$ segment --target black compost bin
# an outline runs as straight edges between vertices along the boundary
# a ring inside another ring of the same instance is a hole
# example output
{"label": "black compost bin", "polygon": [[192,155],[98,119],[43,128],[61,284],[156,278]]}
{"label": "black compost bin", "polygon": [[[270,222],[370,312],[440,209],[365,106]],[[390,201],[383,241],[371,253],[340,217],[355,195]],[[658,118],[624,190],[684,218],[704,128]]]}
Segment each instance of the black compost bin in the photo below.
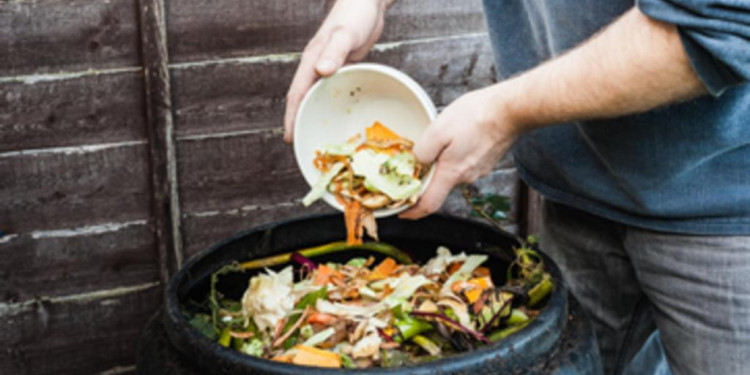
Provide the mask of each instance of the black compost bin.
{"label": "black compost bin", "polygon": [[[387,374],[391,375],[412,374],[600,374],[600,364],[592,331],[574,300],[569,301],[557,267],[545,256],[555,283],[555,288],[538,317],[522,331],[482,348],[422,364],[397,368],[376,368],[361,370],[327,369],[298,366],[250,357],[215,344],[193,329],[181,311],[190,299],[201,300],[208,290],[210,274],[231,261],[252,259],[341,240],[344,236],[343,215],[333,214],[298,219],[270,224],[235,235],[211,247],[189,261],[175,276],[167,287],[164,308],[149,323],[142,336],[138,350],[137,371],[141,375],[196,374],[241,374],[330,375],[340,373]],[[446,246],[452,250],[489,254],[491,268],[504,269],[512,258],[512,247],[519,245],[514,237],[489,226],[469,220],[445,216],[435,215],[419,221],[405,221],[392,218],[379,220],[379,232],[382,241],[392,244],[408,252],[418,261],[433,257],[438,246]],[[246,287],[249,275],[244,275],[244,280],[234,280],[240,291]]]}

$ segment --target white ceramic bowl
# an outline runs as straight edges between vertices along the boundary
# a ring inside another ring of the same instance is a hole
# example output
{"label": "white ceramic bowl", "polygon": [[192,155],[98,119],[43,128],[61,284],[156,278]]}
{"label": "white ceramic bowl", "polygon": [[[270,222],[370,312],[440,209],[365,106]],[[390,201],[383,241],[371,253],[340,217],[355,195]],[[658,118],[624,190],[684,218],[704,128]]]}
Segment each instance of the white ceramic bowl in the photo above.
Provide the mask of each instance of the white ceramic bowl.
{"label": "white ceramic bowl", "polygon": [[[402,72],[391,67],[379,64],[361,63],[343,67],[330,77],[320,79],[309,91],[301,103],[296,117],[293,143],[297,163],[308,184],[312,186],[322,174],[313,166],[314,152],[329,144],[344,143],[358,132],[364,137],[366,128],[378,121],[401,136],[416,141],[435,117],[437,112],[434,104],[419,84]],[[377,218],[393,215],[405,210],[406,205],[395,209],[382,209],[374,211]],[[332,194],[326,192],[323,198],[328,204],[342,211],[345,210]],[[420,194],[424,191],[435,169],[431,168],[424,180]]]}

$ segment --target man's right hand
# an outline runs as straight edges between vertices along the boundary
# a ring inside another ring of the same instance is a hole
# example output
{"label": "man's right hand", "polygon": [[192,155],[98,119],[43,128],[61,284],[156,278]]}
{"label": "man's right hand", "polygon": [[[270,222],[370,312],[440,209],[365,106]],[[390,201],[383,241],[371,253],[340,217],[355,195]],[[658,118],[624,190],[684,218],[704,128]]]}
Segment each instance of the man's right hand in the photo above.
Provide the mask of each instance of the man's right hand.
{"label": "man's right hand", "polygon": [[318,31],[308,44],[303,52],[301,60],[289,89],[287,96],[284,124],[284,142],[291,143],[293,138],[294,122],[299,106],[304,96],[318,78],[322,76],[328,76],[332,74],[347,62],[362,60],[380,36],[383,30],[385,9],[394,0],[338,0],[334,5]]}

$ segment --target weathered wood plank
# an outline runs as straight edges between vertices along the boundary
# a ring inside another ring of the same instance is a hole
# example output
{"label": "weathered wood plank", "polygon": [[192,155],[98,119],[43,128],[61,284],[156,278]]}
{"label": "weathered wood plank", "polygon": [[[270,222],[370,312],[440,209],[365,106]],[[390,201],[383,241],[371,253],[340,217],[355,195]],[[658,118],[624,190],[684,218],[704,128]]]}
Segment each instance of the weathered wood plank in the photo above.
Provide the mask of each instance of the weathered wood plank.
{"label": "weathered wood plank", "polygon": [[[298,0],[264,1],[226,0],[219,3],[196,0],[171,0],[169,4],[167,25],[172,59],[179,62],[209,60],[220,58],[300,51],[316,31],[330,6],[332,0]],[[392,41],[479,32],[485,29],[481,0],[458,1],[446,0],[399,0],[388,12],[382,41]]]}
{"label": "weathered wood plank", "polygon": [[0,52],[0,76],[5,76],[46,72],[83,70],[93,68],[97,69],[139,65],[136,6],[133,0],[92,1],[88,0],[52,0],[38,1],[22,0],[0,2]]}
{"label": "weathered wood plank", "polygon": [[3,349],[0,353],[0,374],[36,374],[73,375],[101,373],[117,366],[128,367],[134,363],[136,344],[142,328],[161,302],[161,287],[153,284],[145,284],[132,287],[74,296],[17,304],[0,304],[0,340],[3,344]]}
{"label": "weathered wood plank", "polygon": [[[284,110],[284,98],[297,64],[296,57],[280,57],[248,62],[241,60],[178,66],[173,68],[172,82],[177,136],[182,136],[276,128],[281,127]],[[444,105],[467,91],[488,85],[495,80],[491,53],[486,35],[476,34],[467,36],[413,43],[399,43],[380,45],[371,54],[368,60],[397,67],[410,75],[425,88],[438,106]]]}
{"label": "weathered wood plank", "polygon": [[170,73],[169,75],[164,4],[163,0],[138,0],[141,10],[142,50],[145,75],[148,128],[151,174],[152,200],[152,209],[162,282],[166,283],[174,272],[182,265],[183,257],[179,195],[177,190],[176,151],[171,96]]}
{"label": "weathered wood plank", "polygon": [[[186,214],[184,220],[186,254],[191,257],[211,245],[234,234],[263,224],[295,217],[321,213],[336,212],[333,208],[322,202],[315,203],[310,207],[305,208],[299,201],[267,206],[247,206],[229,210],[194,213]],[[342,227],[342,239],[346,235]]]}
{"label": "weathered wood plank", "polygon": [[0,302],[12,303],[32,299],[40,296],[55,297],[68,294],[89,292],[100,289],[109,289],[146,282],[158,280],[158,263],[151,223],[144,219],[125,223],[113,223],[93,226],[81,229],[41,231],[17,235],[8,235],[0,240]]}
{"label": "weathered wood plank", "polygon": [[104,223],[113,223],[140,220],[150,215],[149,168],[147,162],[147,148],[144,141],[134,141],[127,143],[84,146],[51,150],[30,150],[19,152],[0,153],[0,229],[9,234],[19,234],[42,230],[51,230],[63,228],[77,228]]}
{"label": "weathered wood plank", "polygon": [[29,77],[12,80],[0,81],[0,153],[16,150],[128,141],[145,138],[145,119],[142,95],[143,89],[143,77],[139,70],[130,70],[125,72],[65,76]]}
{"label": "weathered wood plank", "polygon": [[543,217],[542,213],[543,203],[543,196],[527,185],[523,183],[522,188],[523,198],[525,198],[523,201],[524,205],[522,219],[523,217],[523,229],[525,235],[539,235],[542,229]]}
{"label": "weathered wood plank", "polygon": [[287,202],[302,197],[308,188],[296,165],[291,147],[283,145],[280,132],[262,132],[224,137],[203,138],[191,140],[182,140],[177,144],[181,156],[178,162],[180,189],[184,212],[198,212],[238,208],[236,207],[270,205]]}

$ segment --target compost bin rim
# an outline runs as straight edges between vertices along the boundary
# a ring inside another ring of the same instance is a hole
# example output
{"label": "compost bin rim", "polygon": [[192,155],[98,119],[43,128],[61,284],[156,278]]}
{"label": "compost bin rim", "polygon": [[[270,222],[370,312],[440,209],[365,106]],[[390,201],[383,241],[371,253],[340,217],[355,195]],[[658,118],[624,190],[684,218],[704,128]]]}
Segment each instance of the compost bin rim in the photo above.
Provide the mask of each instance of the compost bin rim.
{"label": "compost bin rim", "polygon": [[[530,324],[521,330],[524,334],[515,334],[483,347],[421,364],[387,368],[378,367],[363,369],[332,369],[295,365],[247,356],[232,349],[221,347],[192,328],[181,312],[178,294],[182,283],[186,282],[190,276],[190,269],[217,250],[235,241],[256,233],[269,231],[279,227],[312,221],[330,220],[339,217],[341,213],[307,215],[268,223],[238,232],[208,247],[194,256],[172,277],[166,289],[164,322],[169,340],[177,349],[189,358],[196,353],[209,357],[218,362],[228,362],[235,367],[243,367],[270,373],[286,375],[299,375],[299,371],[309,372],[310,375],[322,375],[340,373],[364,373],[369,375],[405,373],[414,374],[433,374],[436,368],[448,372],[477,365],[493,359],[509,358],[523,350],[535,351],[534,355],[525,356],[527,361],[532,361],[550,350],[565,328],[568,313],[567,298],[567,289],[562,280],[560,271],[545,253],[540,253],[548,267],[554,281],[554,288],[544,309]],[[435,214],[421,220],[451,221],[484,229],[495,235],[505,237],[518,244],[518,237],[493,226],[474,220],[442,214]],[[212,272],[221,267],[220,263]]]}

